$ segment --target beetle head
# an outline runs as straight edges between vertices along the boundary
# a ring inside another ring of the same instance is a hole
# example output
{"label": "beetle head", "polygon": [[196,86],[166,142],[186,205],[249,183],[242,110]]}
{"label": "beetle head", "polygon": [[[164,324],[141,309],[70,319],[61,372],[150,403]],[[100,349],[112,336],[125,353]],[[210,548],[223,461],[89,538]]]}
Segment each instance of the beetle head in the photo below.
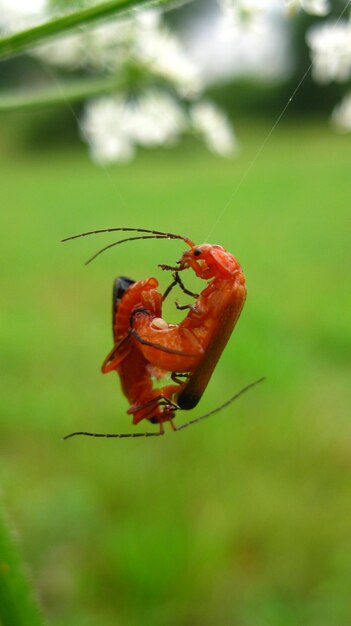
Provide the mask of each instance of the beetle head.
{"label": "beetle head", "polygon": [[180,269],[192,268],[198,277],[207,280],[217,277],[224,278],[230,278],[240,267],[235,258],[220,245],[201,244],[202,245],[191,247],[191,249],[184,252],[179,262]]}

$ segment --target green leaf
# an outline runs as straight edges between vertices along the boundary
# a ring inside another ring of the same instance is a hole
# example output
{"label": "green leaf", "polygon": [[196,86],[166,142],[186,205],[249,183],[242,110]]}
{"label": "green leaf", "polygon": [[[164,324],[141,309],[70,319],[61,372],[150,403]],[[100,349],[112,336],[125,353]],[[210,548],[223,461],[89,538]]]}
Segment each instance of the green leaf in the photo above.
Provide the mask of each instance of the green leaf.
{"label": "green leaf", "polygon": [[135,8],[160,7],[165,7],[173,4],[175,0],[108,0],[110,1],[100,3],[91,7],[76,11],[37,26],[0,39],[0,58],[6,58],[20,53],[35,45],[39,44],[50,38],[73,29],[79,26],[93,22],[113,15],[118,16],[127,16],[133,12]]}
{"label": "green leaf", "polygon": [[24,568],[19,557],[10,532],[1,515],[0,518],[0,622],[1,626],[43,626],[44,623],[37,605],[33,598],[29,583],[24,572]]}

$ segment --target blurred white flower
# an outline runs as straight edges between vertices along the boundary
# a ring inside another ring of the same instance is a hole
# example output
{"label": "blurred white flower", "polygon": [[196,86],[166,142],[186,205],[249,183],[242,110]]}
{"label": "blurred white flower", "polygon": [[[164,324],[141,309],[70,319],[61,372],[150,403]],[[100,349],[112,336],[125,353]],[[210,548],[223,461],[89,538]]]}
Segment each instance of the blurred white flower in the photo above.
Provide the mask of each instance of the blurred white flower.
{"label": "blurred white flower", "polygon": [[244,18],[253,16],[258,13],[270,12],[275,9],[279,8],[281,5],[281,0],[218,0],[221,9],[234,17],[240,17]]}
{"label": "blurred white flower", "polygon": [[43,21],[47,18],[47,4],[46,0],[0,0],[0,29],[8,33],[14,32],[18,30],[33,26]]}
{"label": "blurred white flower", "polygon": [[87,104],[84,117],[81,124],[81,130],[84,138],[89,144],[91,157],[96,162],[100,164],[108,164],[116,161],[125,162],[129,161],[134,155],[135,150],[132,142],[128,134],[125,129],[125,125],[128,118],[128,111],[126,102],[120,97],[106,97],[91,101]]}
{"label": "blurred white flower", "polygon": [[281,0],[218,0],[220,7],[221,7],[224,24],[227,28],[231,27],[237,29],[239,25],[243,28],[251,29],[256,27],[256,22],[260,23],[260,20],[273,12],[281,12]]}
{"label": "blurred white flower", "polygon": [[201,78],[200,73],[194,62],[186,55],[177,37],[164,27],[159,26],[156,28],[144,28],[139,30],[135,39],[135,46],[136,56],[139,62],[146,64],[150,71],[172,82],[182,96],[193,97],[198,94],[203,87],[203,82]]}
{"label": "blurred white flower", "polygon": [[115,20],[87,29],[83,29],[78,33],[71,34],[37,48],[33,53],[43,61],[56,66],[74,70],[79,67],[110,72],[122,71],[125,64],[136,65],[149,73],[167,80],[171,83],[181,96],[192,97],[198,94],[203,86],[199,71],[194,62],[189,59],[177,37],[162,23],[161,14],[155,10],[137,12],[133,18],[121,20]]}
{"label": "blurred white flower", "polygon": [[81,124],[82,135],[89,145],[91,155],[94,161],[100,164],[106,164],[114,162],[128,162],[135,154],[137,145],[149,147],[174,144],[183,132],[194,132],[200,135],[211,151],[225,157],[230,157],[236,152],[238,145],[228,120],[219,109],[210,103],[203,101],[191,106],[188,113],[167,93],[157,89],[151,89],[139,96],[129,99],[119,96],[108,96],[88,102]]}
{"label": "blurred white flower", "polygon": [[131,59],[131,46],[134,42],[135,32],[135,20],[114,20],[88,28],[83,27],[77,32],[59,37],[54,41],[44,44],[32,51],[33,55],[52,65],[69,70],[74,70],[78,68],[84,68],[112,72],[121,69],[126,61]]}
{"label": "blurred white flower", "polygon": [[82,38],[86,54],[82,56],[82,64],[90,68],[96,69],[109,72],[114,72],[120,70],[126,62],[133,57],[132,48],[136,34],[136,28],[137,18],[131,19],[112,20],[97,25],[82,32]]}
{"label": "blurred white flower", "polygon": [[322,83],[328,83],[334,80],[340,82],[345,82],[351,77],[351,22],[344,20],[337,23],[324,23],[320,25],[312,27],[308,32],[306,38],[308,44],[311,49],[312,67],[312,73],[315,80]]}
{"label": "blurred white flower", "polygon": [[286,9],[289,14],[293,14],[297,12],[300,8],[306,12],[315,15],[320,16],[324,16],[328,14],[330,10],[330,4],[329,0],[285,0]]}
{"label": "blurred white flower", "polygon": [[209,102],[204,101],[193,105],[190,110],[190,115],[194,130],[198,132],[206,143],[210,150],[224,157],[231,157],[238,150],[238,143],[231,126],[227,118],[216,106]]}
{"label": "blurred white flower", "polygon": [[283,9],[282,0],[218,0],[220,11],[212,7],[209,19],[199,19],[195,27],[189,32],[187,46],[192,58],[201,71],[206,84],[244,76],[250,76],[259,81],[272,80],[278,80],[286,77],[291,65],[291,60],[288,31]]}
{"label": "blurred white flower", "polygon": [[186,118],[181,108],[173,97],[166,93],[155,90],[149,90],[129,104],[129,124],[127,124],[127,129],[132,140],[141,145],[148,146],[156,146],[164,144],[172,145],[176,142],[180,134],[186,127]]}
{"label": "blurred white flower", "polygon": [[333,124],[338,131],[344,133],[351,132],[351,91],[343,99],[334,109],[332,115],[331,119]]}
{"label": "blurred white flower", "polygon": [[134,156],[136,144],[152,147],[167,144],[173,144],[181,133],[186,127],[186,118],[180,107],[170,95],[157,90],[150,90],[138,98],[127,100],[122,97],[106,97],[91,101],[86,108],[81,126],[83,136],[89,144],[92,157],[97,163],[126,162]]}
{"label": "blurred white flower", "polygon": [[328,14],[330,10],[330,4],[329,0],[218,0],[223,11],[227,13],[227,17],[231,17],[236,20],[238,17],[242,19],[253,17],[258,14],[268,13],[272,11],[283,11],[293,16],[297,11],[301,9],[310,14],[321,16]]}
{"label": "blurred white flower", "polygon": [[86,55],[85,43],[81,35],[73,34],[70,34],[61,36],[55,41],[43,44],[31,51],[32,56],[36,57],[45,63],[65,69],[73,70],[82,67],[82,60]]}
{"label": "blurred white flower", "polygon": [[[237,142],[227,118],[213,104],[199,100],[205,84],[204,77],[198,63],[188,54],[183,43],[164,23],[160,11],[159,10],[135,11],[130,18],[112,20],[89,27],[83,27],[35,48],[31,53],[42,62],[73,72],[80,70],[99,76],[116,78],[116,83],[125,84],[125,92],[98,98],[87,103],[80,126],[83,137],[88,144],[92,159],[97,163],[128,162],[135,156],[137,146],[148,146],[173,145],[183,132],[194,132],[201,136],[210,149],[221,156],[231,156],[237,150]],[[35,24],[52,16],[54,5],[48,0],[0,0],[0,27],[15,30]],[[268,5],[279,4],[282,0],[240,0],[240,9],[252,13],[264,13]],[[86,4],[95,4],[97,0],[86,0]],[[262,38],[266,38],[267,31],[262,29]],[[73,10],[71,3],[67,10]],[[229,5],[229,0],[221,0]],[[251,23],[256,28],[254,18]]]}

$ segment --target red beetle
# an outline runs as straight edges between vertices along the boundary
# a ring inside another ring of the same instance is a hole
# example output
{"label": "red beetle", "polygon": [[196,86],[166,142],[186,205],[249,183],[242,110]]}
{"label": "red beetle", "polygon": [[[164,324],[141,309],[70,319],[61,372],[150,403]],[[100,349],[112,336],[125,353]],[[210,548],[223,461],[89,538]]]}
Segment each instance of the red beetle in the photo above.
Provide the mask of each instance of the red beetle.
{"label": "red beetle", "polygon": [[[121,434],[73,433],[67,437],[79,434],[110,437],[155,436],[164,434],[163,423],[169,421],[174,430],[179,430],[222,409],[242,393],[263,379],[250,384],[223,405],[177,428],[172,421],[177,410],[191,410],[197,405],[209,381],[218,361],[239,317],[246,298],[245,278],[240,265],[233,255],[220,246],[207,244],[196,245],[187,237],[143,229],[114,228],[86,233],[67,238],[63,241],[96,233],[118,231],[134,231],[150,234],[120,240],[105,247],[90,259],[88,263],[108,248],[129,240],[153,238],[181,239],[189,246],[175,266],[161,265],[161,269],[172,271],[173,281],[163,296],[158,290],[158,281],[154,278],[145,279],[135,282],[130,279],[122,277],[116,279],[113,294],[113,330],[114,346],[103,363],[102,372],[107,373],[114,370],[118,373],[124,393],[130,403],[128,413],[133,415],[133,424],[145,419],[160,425],[160,432]],[[185,293],[195,298],[191,304],[177,308],[188,309],[188,314],[180,324],[169,324],[162,317],[162,302],[177,283]],[[194,294],[185,288],[178,273],[190,267],[197,276],[207,282],[200,295]],[[173,383],[154,388],[153,379],[161,379],[170,375]]]}

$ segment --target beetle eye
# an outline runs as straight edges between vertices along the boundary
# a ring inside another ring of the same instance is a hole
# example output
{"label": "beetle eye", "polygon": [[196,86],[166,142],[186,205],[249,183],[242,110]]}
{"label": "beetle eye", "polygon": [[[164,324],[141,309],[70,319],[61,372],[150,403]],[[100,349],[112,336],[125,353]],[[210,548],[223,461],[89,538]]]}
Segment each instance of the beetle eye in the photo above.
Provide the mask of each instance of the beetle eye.
{"label": "beetle eye", "polygon": [[199,249],[195,249],[193,254],[195,255],[193,256],[197,256],[201,255],[201,250]]}

